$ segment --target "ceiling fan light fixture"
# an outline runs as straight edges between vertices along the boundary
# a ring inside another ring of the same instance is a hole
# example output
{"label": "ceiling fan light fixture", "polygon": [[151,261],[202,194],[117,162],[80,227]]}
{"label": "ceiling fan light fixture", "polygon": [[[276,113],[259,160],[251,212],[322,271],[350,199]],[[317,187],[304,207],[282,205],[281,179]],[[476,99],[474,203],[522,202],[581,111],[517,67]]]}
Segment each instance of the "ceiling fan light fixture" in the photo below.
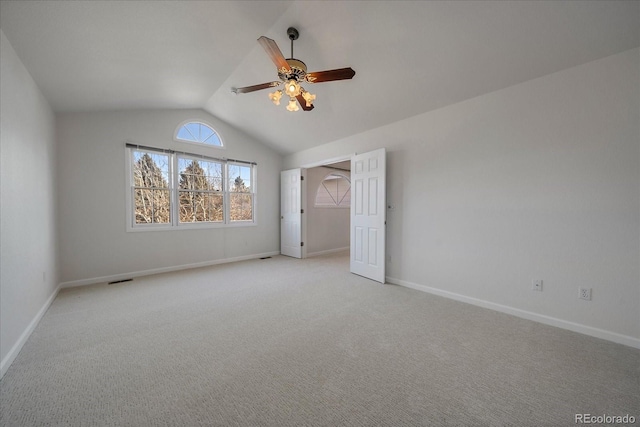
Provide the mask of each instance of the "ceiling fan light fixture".
{"label": "ceiling fan light fixture", "polygon": [[270,93],[269,92],[269,97],[272,102],[276,105],[280,105],[280,100],[282,96],[283,92],[281,90],[277,90],[277,91]]}
{"label": "ceiling fan light fixture", "polygon": [[296,80],[292,79],[285,84],[285,88],[288,96],[293,97],[295,97],[299,95],[301,91],[301,87]]}
{"label": "ceiling fan light fixture", "polygon": [[294,112],[299,110],[299,108],[295,98],[291,97],[288,106],[285,108],[289,111]]}
{"label": "ceiling fan light fixture", "polygon": [[316,95],[306,91],[303,91],[302,96],[305,99],[306,103],[306,107],[310,107],[312,106],[312,102],[316,99]]}

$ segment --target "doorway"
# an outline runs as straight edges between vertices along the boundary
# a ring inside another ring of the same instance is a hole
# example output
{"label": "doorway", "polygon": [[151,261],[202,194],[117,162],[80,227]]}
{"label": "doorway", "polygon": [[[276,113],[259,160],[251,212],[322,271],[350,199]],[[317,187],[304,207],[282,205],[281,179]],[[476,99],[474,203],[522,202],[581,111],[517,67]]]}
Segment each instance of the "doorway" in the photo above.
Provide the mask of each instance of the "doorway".
{"label": "doorway", "polygon": [[[337,209],[349,209],[350,213],[348,240],[351,272],[385,284],[386,203],[386,150],[382,148],[373,151],[325,161],[299,168],[281,172],[281,253],[298,258],[306,258],[308,253],[326,253],[344,249],[334,247],[320,251],[308,251],[308,236],[309,228],[307,219],[311,201],[313,199],[313,208],[325,208],[333,201]],[[310,186],[305,178],[309,169],[320,167],[330,170],[326,175],[324,169],[319,170],[320,182]],[[326,234],[326,228],[315,224],[312,231]],[[349,179],[346,178],[347,167],[339,168],[333,165],[348,162]],[[349,208],[341,205],[348,196]],[[286,253],[286,249],[291,249],[291,253]]]}
{"label": "doorway", "polygon": [[351,175],[350,171],[351,165],[350,161],[340,161],[306,169],[307,204],[305,209],[307,233],[306,238],[307,256],[314,256],[349,250],[350,244]]}

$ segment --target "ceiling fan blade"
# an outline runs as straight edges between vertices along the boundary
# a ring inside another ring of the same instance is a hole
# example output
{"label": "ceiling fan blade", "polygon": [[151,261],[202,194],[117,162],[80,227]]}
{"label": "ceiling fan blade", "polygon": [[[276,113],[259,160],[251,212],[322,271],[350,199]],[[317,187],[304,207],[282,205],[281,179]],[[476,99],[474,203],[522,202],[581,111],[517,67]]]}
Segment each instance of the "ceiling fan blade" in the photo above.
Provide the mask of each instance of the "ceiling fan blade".
{"label": "ceiling fan blade", "polygon": [[276,66],[279,71],[284,68],[288,72],[292,71],[290,67],[278,46],[275,41],[271,39],[264,36],[261,36],[258,41],[264,49]]}
{"label": "ceiling fan blade", "polygon": [[351,67],[344,68],[324,71],[314,72],[310,72],[306,74],[306,80],[311,83],[318,83],[331,81],[340,80],[350,79],[354,77],[355,72]]}
{"label": "ceiling fan blade", "polygon": [[304,111],[309,111],[313,110],[314,106],[312,103],[311,106],[307,107],[306,105],[306,101],[303,97],[302,94],[301,94],[296,97],[296,98],[299,104]]}
{"label": "ceiling fan blade", "polygon": [[278,81],[272,81],[274,82],[270,82],[251,86],[239,88],[232,88],[232,92],[236,94],[245,93],[247,93],[260,90],[279,86],[282,82]]}

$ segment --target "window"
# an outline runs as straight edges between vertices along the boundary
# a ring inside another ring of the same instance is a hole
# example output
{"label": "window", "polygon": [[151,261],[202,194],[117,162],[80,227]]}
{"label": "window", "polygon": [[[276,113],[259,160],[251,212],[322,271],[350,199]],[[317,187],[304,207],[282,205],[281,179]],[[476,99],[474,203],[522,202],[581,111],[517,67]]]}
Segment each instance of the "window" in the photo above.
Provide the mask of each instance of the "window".
{"label": "window", "polygon": [[208,145],[222,148],[223,146],[222,141],[217,132],[208,125],[204,123],[192,121],[179,126],[175,135],[175,139],[179,141],[189,142]]}
{"label": "window", "polygon": [[228,171],[229,181],[228,186],[230,194],[230,221],[251,221],[253,217],[252,171],[250,166],[235,164],[228,164]]}
{"label": "window", "polygon": [[197,159],[178,155],[178,171],[179,181],[178,185],[179,223],[224,222],[224,201],[222,184],[224,164],[217,162]]}
{"label": "window", "polygon": [[210,157],[127,144],[129,155],[129,183],[131,191],[128,200],[129,229],[149,229],[197,226],[213,227],[234,224],[238,225],[255,223],[254,207],[255,203],[255,179],[256,167],[255,163],[218,159]]}
{"label": "window", "polygon": [[163,153],[140,151],[135,150],[133,154],[132,174],[133,178],[133,196],[135,208],[135,224],[167,224],[171,222],[170,166],[170,157]]}
{"label": "window", "polygon": [[327,175],[320,184],[316,193],[315,204],[316,207],[344,207],[349,208],[351,203],[350,182],[349,178],[344,175],[336,173],[332,173]]}

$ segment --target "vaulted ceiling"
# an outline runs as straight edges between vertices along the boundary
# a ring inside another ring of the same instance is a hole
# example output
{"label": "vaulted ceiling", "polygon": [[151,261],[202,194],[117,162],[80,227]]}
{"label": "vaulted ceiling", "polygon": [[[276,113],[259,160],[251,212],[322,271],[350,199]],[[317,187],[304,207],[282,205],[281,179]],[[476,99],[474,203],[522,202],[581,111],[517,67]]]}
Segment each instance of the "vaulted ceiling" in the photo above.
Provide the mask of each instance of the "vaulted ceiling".
{"label": "vaulted ceiling", "polygon": [[[640,1],[627,1],[283,1],[4,1],[0,2],[0,27],[56,112],[113,110],[120,109],[201,108],[286,154],[306,149],[639,46],[640,42]],[[311,72],[350,66],[357,72],[352,80],[307,85],[317,96],[312,112],[287,112],[284,104],[275,107],[267,97],[268,90],[235,96],[229,89],[277,80],[275,66],[256,41],[262,34],[276,41],[287,58],[291,47],[285,30],[294,25],[301,33],[294,45],[294,56],[306,63]]]}

